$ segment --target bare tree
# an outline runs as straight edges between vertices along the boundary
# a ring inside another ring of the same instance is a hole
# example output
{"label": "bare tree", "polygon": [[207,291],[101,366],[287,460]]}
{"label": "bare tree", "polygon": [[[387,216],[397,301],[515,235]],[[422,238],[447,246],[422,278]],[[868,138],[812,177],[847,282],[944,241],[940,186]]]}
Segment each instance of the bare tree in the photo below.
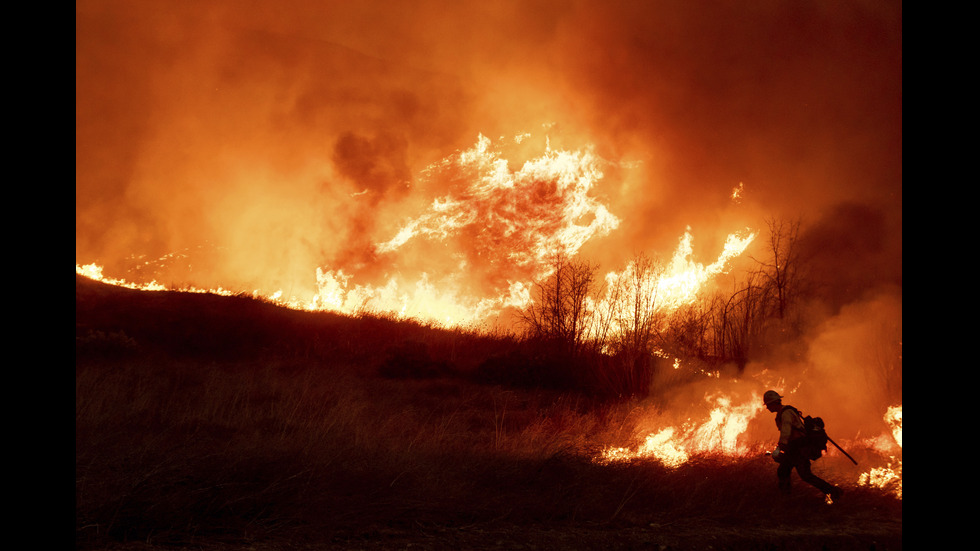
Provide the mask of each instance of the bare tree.
{"label": "bare tree", "polygon": [[781,320],[785,319],[802,292],[803,267],[798,248],[798,240],[801,223],[799,219],[788,221],[772,218],[767,220],[769,231],[768,253],[770,257],[763,261],[756,260],[760,265],[759,273],[764,280],[765,294],[763,298],[767,299],[773,316]]}
{"label": "bare tree", "polygon": [[664,271],[663,264],[641,253],[636,255],[626,268],[615,280],[610,282],[610,291],[608,295],[608,306],[615,329],[613,344],[617,351],[636,357],[650,353],[653,341],[663,316],[658,309],[658,285]]}
{"label": "bare tree", "polygon": [[551,260],[551,274],[543,281],[534,285],[535,297],[529,305],[518,313],[519,318],[529,336],[559,343],[566,351],[574,353],[584,342],[590,318],[586,302],[595,285],[597,268],[594,264],[571,259],[563,253],[556,253]]}
{"label": "bare tree", "polygon": [[736,289],[721,306],[716,323],[716,334],[719,339],[718,347],[722,360],[735,362],[739,375],[743,373],[756,340],[764,323],[766,306],[765,288],[755,284],[756,274],[749,274],[745,283]]}
{"label": "bare tree", "polygon": [[661,331],[659,346],[665,351],[675,356],[684,357],[693,357],[702,360],[709,360],[716,356],[716,352],[713,348],[713,335],[711,323],[721,299],[716,295],[711,295],[697,300],[687,305],[682,306],[672,313],[665,330]]}
{"label": "bare tree", "polygon": [[605,298],[594,319],[603,323],[603,349],[616,360],[605,368],[617,370],[621,388],[629,392],[647,392],[653,367],[652,356],[656,341],[664,323],[664,315],[658,302],[659,283],[665,269],[659,261],[641,253],[636,255],[622,272],[608,277]]}
{"label": "bare tree", "polygon": [[742,281],[736,282],[728,295],[721,295],[713,311],[714,356],[722,361],[735,362],[741,375],[750,358],[764,348],[776,333],[770,330],[774,328],[784,332],[793,322],[797,304],[805,293],[805,266],[799,251],[798,240],[801,223],[798,219],[793,221],[768,219],[769,237],[766,251],[769,255],[763,260],[753,258],[758,268],[747,273]]}

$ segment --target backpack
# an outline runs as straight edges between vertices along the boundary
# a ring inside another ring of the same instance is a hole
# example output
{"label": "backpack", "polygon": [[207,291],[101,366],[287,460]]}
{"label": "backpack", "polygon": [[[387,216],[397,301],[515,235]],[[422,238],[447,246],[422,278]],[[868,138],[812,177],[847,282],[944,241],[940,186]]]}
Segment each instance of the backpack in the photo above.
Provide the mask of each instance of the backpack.
{"label": "backpack", "polygon": [[819,459],[827,449],[828,437],[825,431],[825,425],[823,420],[819,417],[805,416],[797,409],[792,406],[785,406],[785,409],[791,409],[802,419],[804,427],[804,436],[800,438],[800,451],[805,458],[811,460]]}

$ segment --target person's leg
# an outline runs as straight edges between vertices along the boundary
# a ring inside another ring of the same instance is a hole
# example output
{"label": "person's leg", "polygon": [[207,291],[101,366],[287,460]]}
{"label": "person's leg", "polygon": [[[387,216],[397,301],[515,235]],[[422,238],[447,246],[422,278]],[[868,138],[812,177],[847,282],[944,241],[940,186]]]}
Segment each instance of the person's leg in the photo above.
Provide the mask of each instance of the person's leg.
{"label": "person's leg", "polygon": [[791,476],[793,465],[788,462],[779,463],[779,465],[776,472],[778,481],[779,490],[784,494],[789,494],[791,487]]}
{"label": "person's leg", "polygon": [[797,471],[801,479],[817,488],[824,494],[829,494],[833,497],[837,497],[841,494],[839,488],[831,484],[812,473],[809,460],[801,460],[796,466]]}

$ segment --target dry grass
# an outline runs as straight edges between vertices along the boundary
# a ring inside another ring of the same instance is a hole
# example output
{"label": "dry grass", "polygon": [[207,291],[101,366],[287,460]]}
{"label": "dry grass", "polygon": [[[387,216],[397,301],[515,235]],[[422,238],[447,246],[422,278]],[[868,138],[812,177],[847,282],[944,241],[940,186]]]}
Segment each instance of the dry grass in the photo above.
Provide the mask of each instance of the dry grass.
{"label": "dry grass", "polygon": [[[161,295],[123,293],[79,285],[76,294],[76,548],[97,548],[124,541],[180,546],[276,542],[333,544],[340,548],[375,548],[368,542],[417,543],[439,531],[453,530],[456,548],[464,535],[505,526],[570,533],[589,529],[563,547],[588,549],[593,537],[642,532],[643,541],[661,541],[652,533],[741,534],[812,531],[814,526],[830,526],[858,541],[901,541],[901,501],[874,490],[853,488],[846,503],[827,508],[812,494],[789,501],[776,499],[772,463],[763,458],[735,461],[722,457],[697,457],[674,471],[653,461],[603,465],[590,461],[598,447],[634,438],[628,418],[634,405],[628,401],[610,401],[572,391],[482,384],[472,377],[480,363],[511,344],[499,336],[485,339],[377,318],[350,319],[285,312],[248,299],[198,296],[191,311]],[[397,371],[394,364],[407,358],[419,365]],[[423,343],[392,348],[384,343]]]}

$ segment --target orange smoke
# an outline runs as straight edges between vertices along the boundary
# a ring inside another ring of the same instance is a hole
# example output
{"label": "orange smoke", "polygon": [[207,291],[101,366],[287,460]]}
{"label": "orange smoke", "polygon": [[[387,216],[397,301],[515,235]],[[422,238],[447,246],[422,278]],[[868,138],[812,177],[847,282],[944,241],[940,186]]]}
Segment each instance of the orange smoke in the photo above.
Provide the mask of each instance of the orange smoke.
{"label": "orange smoke", "polygon": [[[450,2],[426,0],[405,6],[371,0],[356,2],[286,0],[273,7],[218,0],[205,4],[82,0],[76,3],[76,263],[98,263],[116,277],[207,287],[232,287],[309,298],[319,287],[312,266],[370,277],[377,286],[400,268],[377,263],[370,251],[380,243],[402,250],[400,230],[419,230],[436,239],[441,221],[434,202],[458,199],[450,179],[427,179],[423,173],[451,151],[470,147],[477,133],[494,138],[548,126],[553,151],[603,159],[602,205],[620,222],[614,239],[593,239],[580,250],[615,270],[635,251],[665,250],[687,226],[709,248],[723,241],[732,228],[759,227],[762,216],[818,216],[839,203],[858,203],[884,215],[883,232],[901,229],[901,3],[854,4],[832,10],[814,3],[763,2],[748,12],[729,5],[697,10],[685,2]],[[208,258],[135,269],[133,258],[160,258],[204,244],[212,251]],[[872,265],[874,272],[894,279],[896,245],[890,243]],[[548,237],[575,247],[580,227]],[[509,156],[508,177],[519,178],[523,163]]]}
{"label": "orange smoke", "polygon": [[[248,293],[296,308],[349,312],[380,311],[457,326],[492,320],[528,303],[532,283],[547,273],[546,255],[561,250],[599,264],[607,279],[637,296],[655,295],[663,312],[688,303],[740,259],[754,260],[762,241],[754,232],[769,217],[805,220],[798,248],[819,296],[809,297],[798,324],[809,332],[799,343],[747,367],[747,374],[768,369],[820,411],[840,411],[834,426],[853,436],[879,420],[881,406],[900,402],[902,247],[902,10],[900,0],[841,4],[771,1],[693,6],[690,2],[579,1],[413,2],[283,0],[272,4],[219,0],[196,3],[77,0],[76,13],[76,273],[133,288]],[[640,278],[631,257],[667,252],[663,271]],[[683,454],[703,450],[682,422],[669,438]],[[611,297],[598,294],[590,307],[608,310]]]}

